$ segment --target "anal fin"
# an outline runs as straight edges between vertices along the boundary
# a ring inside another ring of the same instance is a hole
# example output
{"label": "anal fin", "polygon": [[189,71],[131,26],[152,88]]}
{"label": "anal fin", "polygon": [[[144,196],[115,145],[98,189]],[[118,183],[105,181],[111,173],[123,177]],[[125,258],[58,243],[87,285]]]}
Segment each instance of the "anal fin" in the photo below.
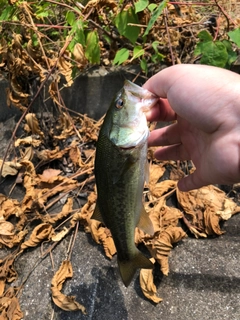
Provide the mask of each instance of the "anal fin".
{"label": "anal fin", "polygon": [[91,217],[91,219],[94,219],[99,221],[103,223],[104,225],[104,222],[99,208],[98,203],[99,202],[97,202],[93,213]]}
{"label": "anal fin", "polygon": [[145,210],[144,206],[142,204],[142,208],[139,221],[137,227],[146,233],[150,235],[153,235],[154,233],[154,228],[152,222],[147,213]]}

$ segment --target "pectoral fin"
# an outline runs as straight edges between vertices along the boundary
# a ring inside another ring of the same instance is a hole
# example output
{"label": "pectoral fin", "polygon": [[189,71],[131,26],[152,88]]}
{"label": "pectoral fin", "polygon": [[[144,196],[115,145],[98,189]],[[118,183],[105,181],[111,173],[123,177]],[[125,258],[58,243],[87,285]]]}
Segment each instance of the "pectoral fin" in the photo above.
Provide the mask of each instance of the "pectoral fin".
{"label": "pectoral fin", "polygon": [[97,202],[93,213],[91,217],[91,219],[94,219],[99,221],[103,223],[104,225],[104,223],[99,207]]}
{"label": "pectoral fin", "polygon": [[154,230],[153,225],[144,207],[142,206],[142,207],[140,218],[137,227],[142,230],[146,233],[150,235],[152,235],[154,234]]}

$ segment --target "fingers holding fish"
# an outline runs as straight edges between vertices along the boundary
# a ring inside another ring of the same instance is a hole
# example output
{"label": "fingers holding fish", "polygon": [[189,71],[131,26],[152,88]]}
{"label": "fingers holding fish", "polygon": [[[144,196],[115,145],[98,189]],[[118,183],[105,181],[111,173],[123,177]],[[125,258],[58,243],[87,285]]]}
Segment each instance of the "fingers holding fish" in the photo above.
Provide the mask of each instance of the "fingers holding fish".
{"label": "fingers holding fish", "polygon": [[159,160],[176,160],[174,161],[180,160],[184,161],[185,160],[190,160],[190,157],[188,152],[184,147],[182,144],[175,144],[177,145],[173,145],[160,148],[155,151],[154,156]]}
{"label": "fingers holding fish", "polygon": [[150,121],[172,121],[176,120],[176,114],[174,110],[171,107],[167,99],[159,99],[155,105],[146,113],[147,120]]}
{"label": "fingers holding fish", "polygon": [[169,126],[154,130],[150,133],[150,135],[148,139],[148,146],[165,146],[177,144],[181,143],[179,131],[179,127],[177,123],[173,123],[175,124],[169,125]]}

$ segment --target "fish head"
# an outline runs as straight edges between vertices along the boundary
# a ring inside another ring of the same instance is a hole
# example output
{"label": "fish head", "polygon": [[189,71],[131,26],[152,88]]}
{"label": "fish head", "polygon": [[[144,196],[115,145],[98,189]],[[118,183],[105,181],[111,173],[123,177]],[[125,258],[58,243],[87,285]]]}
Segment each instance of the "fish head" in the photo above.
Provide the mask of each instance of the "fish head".
{"label": "fish head", "polygon": [[145,142],[148,137],[149,133],[145,112],[149,111],[152,106],[157,102],[158,98],[157,96],[145,89],[127,80],[125,80],[123,88],[120,91],[115,98],[111,107],[112,115],[112,124],[109,136],[112,143],[121,148],[130,148],[135,147],[141,143]]}

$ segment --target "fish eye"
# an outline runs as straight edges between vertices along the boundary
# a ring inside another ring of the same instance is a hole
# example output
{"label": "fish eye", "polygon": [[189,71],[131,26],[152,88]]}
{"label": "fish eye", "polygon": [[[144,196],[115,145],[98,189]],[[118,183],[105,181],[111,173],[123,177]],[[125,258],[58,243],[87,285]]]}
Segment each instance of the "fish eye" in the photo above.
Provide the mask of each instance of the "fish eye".
{"label": "fish eye", "polygon": [[116,106],[119,110],[120,109],[122,108],[124,104],[122,99],[118,99],[116,102]]}

